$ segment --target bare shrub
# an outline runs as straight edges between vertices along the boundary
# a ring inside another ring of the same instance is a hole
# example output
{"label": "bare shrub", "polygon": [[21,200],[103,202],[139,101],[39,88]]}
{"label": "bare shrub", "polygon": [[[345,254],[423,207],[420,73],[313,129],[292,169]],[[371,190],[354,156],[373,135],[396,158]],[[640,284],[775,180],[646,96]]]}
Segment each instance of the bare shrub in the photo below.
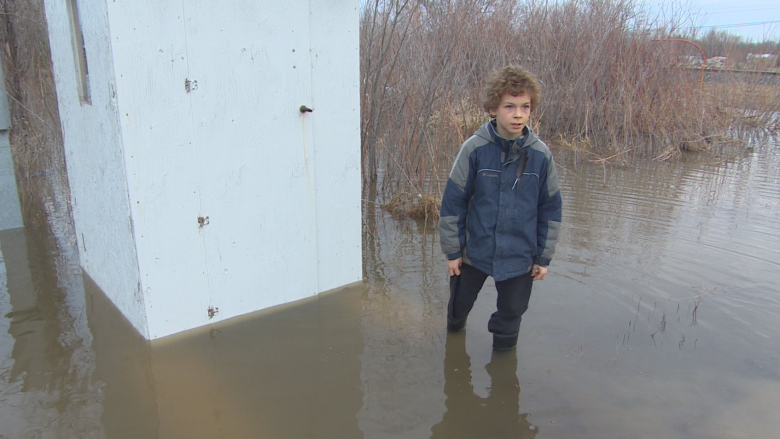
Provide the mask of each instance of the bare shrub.
{"label": "bare shrub", "polygon": [[665,17],[663,23],[647,14],[634,0],[572,0],[557,2],[538,0],[374,0],[364,5],[361,14],[362,134],[366,182],[380,181],[380,190],[438,195],[441,181],[460,143],[488,118],[480,109],[482,84],[489,71],[510,63],[519,64],[536,74],[543,86],[541,103],[529,123],[543,138],[584,150],[603,160],[641,152],[664,160],[685,151],[706,149],[730,128],[746,122],[742,108],[761,107],[749,117],[763,127],[766,116],[779,108],[777,94],[737,86],[716,89],[701,86],[700,71],[681,65],[680,57],[699,52],[685,44],[653,40],[669,38],[686,16]]}
{"label": "bare shrub", "polygon": [[479,110],[479,93],[473,92],[480,88],[482,79],[493,66],[509,62],[511,52],[499,46],[479,43],[492,36],[498,42],[511,43],[507,33],[513,24],[498,18],[514,15],[514,3],[474,0],[458,1],[376,0],[364,6],[361,16],[362,135],[366,183],[379,177],[385,188],[401,184],[418,193],[440,192],[439,168],[441,157],[454,154],[453,144],[466,138],[486,119]]}
{"label": "bare shrub", "polygon": [[63,221],[70,221],[69,195],[61,130],[51,60],[47,27],[42,0],[0,0],[0,39],[6,91],[12,116],[10,139],[23,209],[27,225],[47,225],[47,217],[52,214]]}

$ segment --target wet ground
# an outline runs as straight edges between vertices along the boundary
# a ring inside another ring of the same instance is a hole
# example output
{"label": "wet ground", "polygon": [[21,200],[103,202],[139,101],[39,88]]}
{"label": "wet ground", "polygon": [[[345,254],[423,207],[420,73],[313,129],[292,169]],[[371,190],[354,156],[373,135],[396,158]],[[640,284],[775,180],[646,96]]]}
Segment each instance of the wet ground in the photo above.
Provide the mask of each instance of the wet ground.
{"label": "wet ground", "polygon": [[705,154],[675,163],[643,161],[627,166],[602,166],[560,150],[558,157],[565,211],[561,242],[547,280],[536,283],[515,352],[493,354],[487,324],[496,295],[489,279],[464,332],[449,336],[444,329],[447,287],[446,270],[435,232],[416,222],[395,220],[379,210],[367,212],[366,281],[363,285],[151,343],[140,339],[78,266],[76,250],[64,232],[42,237],[21,229],[0,232],[0,438],[429,438],[584,437],[767,438],[780,432],[780,303],[780,144],[765,141],[724,161]]}

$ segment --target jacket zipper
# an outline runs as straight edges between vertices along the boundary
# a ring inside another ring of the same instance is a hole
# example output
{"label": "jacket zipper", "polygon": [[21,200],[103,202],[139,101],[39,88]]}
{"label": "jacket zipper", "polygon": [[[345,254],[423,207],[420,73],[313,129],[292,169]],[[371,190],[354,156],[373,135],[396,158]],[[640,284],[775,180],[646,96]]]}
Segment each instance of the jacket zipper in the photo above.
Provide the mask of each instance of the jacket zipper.
{"label": "jacket zipper", "polygon": [[521,152],[520,162],[517,167],[516,174],[516,179],[512,187],[513,192],[520,178],[524,174],[524,170],[527,163],[528,157],[528,150],[524,148]]}

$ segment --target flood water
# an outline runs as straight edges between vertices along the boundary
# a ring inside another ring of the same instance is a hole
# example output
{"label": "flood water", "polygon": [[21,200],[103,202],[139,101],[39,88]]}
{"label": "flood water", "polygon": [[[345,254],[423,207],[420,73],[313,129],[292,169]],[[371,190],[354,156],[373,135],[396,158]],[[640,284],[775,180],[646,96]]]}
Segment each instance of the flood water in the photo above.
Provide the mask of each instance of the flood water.
{"label": "flood water", "polygon": [[557,153],[564,203],[562,236],[547,280],[536,283],[516,351],[493,354],[487,321],[494,308],[495,288],[489,279],[462,333],[446,334],[447,277],[435,230],[413,221],[394,219],[379,209],[367,209],[364,284],[150,343],[138,336],[79,268],[77,250],[65,232],[38,236],[22,229],[0,232],[0,438],[517,438],[622,438],[626,437],[725,438],[769,438],[780,432],[780,242],[780,144],[766,140],[723,160],[707,153],[670,164],[646,160],[619,167],[590,162],[564,150]]}

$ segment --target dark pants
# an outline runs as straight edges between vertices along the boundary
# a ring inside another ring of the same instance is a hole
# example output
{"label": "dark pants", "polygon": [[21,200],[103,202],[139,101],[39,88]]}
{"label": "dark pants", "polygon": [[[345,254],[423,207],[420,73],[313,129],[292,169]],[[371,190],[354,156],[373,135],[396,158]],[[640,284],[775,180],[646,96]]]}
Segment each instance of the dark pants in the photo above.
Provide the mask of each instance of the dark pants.
{"label": "dark pants", "polygon": [[[494,334],[506,336],[516,336],[519,332],[522,314],[527,310],[530,298],[533,282],[532,273],[495,283],[497,291],[497,311],[491,315],[488,325],[488,330]],[[465,321],[488,275],[468,264],[462,264],[460,275],[450,277],[450,297],[448,305],[448,323],[455,325]]]}

